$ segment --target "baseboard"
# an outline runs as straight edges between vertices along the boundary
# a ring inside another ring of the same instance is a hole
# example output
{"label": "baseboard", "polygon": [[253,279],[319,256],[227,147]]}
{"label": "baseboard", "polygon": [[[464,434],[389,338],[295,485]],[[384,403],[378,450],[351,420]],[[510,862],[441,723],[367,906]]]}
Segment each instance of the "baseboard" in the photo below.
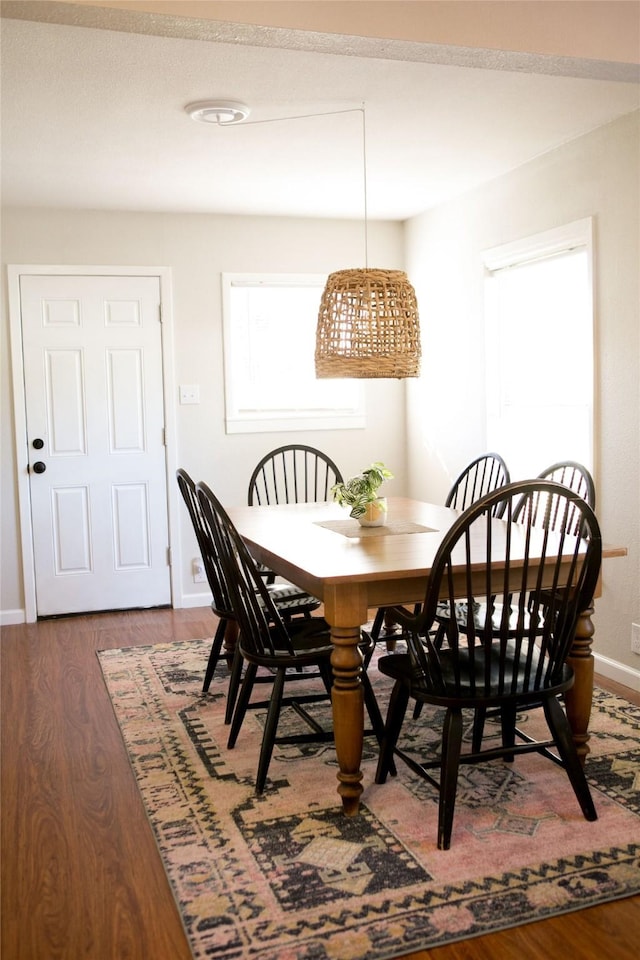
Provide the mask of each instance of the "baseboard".
{"label": "baseboard", "polygon": [[0,626],[6,626],[25,623],[26,621],[26,611],[23,609],[17,609],[15,610],[8,610],[0,611]]}
{"label": "baseboard", "polygon": [[212,601],[212,595],[210,591],[196,594],[182,594],[180,605],[174,603],[174,607],[190,608],[210,606]]}
{"label": "baseboard", "polygon": [[596,653],[594,653],[595,667],[595,672],[607,678],[613,680],[635,691],[640,692],[640,669],[636,669]]}

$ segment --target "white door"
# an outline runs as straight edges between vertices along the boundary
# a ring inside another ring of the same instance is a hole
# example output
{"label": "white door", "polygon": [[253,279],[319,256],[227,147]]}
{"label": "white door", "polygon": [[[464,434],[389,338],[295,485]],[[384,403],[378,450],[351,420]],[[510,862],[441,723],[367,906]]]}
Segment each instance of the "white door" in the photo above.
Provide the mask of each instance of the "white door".
{"label": "white door", "polygon": [[27,434],[37,616],[170,604],[171,597],[169,562],[159,277],[27,275],[20,277]]}

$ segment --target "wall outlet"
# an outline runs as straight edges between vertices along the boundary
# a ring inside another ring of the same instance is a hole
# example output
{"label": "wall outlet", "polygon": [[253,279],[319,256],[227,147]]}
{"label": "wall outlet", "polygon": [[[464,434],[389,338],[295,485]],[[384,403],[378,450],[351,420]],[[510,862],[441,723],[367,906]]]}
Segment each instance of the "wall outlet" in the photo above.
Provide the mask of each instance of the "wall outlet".
{"label": "wall outlet", "polygon": [[640,655],[640,624],[632,623],[631,634],[631,651],[636,654]]}
{"label": "wall outlet", "polygon": [[192,574],[194,583],[199,583],[206,582],[206,575],[203,562],[201,558],[193,558],[192,563]]}

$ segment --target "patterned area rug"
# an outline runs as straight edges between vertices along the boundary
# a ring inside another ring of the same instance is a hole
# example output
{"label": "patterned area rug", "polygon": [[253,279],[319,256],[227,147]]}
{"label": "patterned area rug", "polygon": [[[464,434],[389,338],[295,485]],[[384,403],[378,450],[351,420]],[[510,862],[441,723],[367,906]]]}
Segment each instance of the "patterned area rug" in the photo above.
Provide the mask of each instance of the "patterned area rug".
{"label": "patterned area rug", "polygon": [[[582,908],[640,892],[640,709],[617,697],[596,690],[587,770],[599,818],[594,824],[584,821],[564,771],[536,755],[521,756],[513,765],[497,762],[462,768],[450,851],[436,850],[436,792],[399,762],[398,776],[377,787],[373,782],[377,753],[373,738],[366,738],[361,815],[347,819],[340,810],[332,743],[276,747],[264,796],[257,799],[253,789],[263,718],[259,711],[249,711],[234,751],[226,748],[228,730],[223,721],[228,674],[220,665],[207,695],[200,692],[209,645],[205,640],[100,652],[101,665],[137,781],[180,910],[194,957],[240,960],[382,960]],[[426,712],[406,730],[410,740],[436,744],[437,717]],[[369,669],[384,713],[389,689],[373,663]],[[299,729],[300,718],[284,713],[280,723]],[[532,728],[539,722],[540,710],[520,720]],[[317,717],[330,724],[330,713],[319,703]]]}

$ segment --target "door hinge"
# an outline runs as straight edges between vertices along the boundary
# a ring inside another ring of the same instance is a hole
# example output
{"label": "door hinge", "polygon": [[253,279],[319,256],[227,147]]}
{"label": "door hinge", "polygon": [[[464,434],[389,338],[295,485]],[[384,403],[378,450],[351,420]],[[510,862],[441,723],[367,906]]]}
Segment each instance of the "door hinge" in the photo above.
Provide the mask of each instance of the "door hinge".
{"label": "door hinge", "polygon": [[164,426],[162,429],[161,444],[166,447],[166,429]]}
{"label": "door hinge", "polygon": [[167,556],[167,565],[171,567],[172,565],[172,554],[171,547],[167,547],[167,552],[166,550]]}
{"label": "door hinge", "polygon": [[160,323],[162,324],[163,322],[163,317],[162,304],[160,303],[158,307],[158,318]]}

